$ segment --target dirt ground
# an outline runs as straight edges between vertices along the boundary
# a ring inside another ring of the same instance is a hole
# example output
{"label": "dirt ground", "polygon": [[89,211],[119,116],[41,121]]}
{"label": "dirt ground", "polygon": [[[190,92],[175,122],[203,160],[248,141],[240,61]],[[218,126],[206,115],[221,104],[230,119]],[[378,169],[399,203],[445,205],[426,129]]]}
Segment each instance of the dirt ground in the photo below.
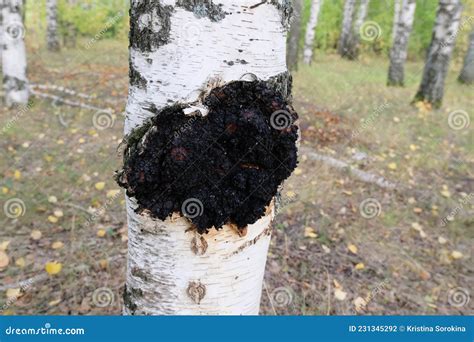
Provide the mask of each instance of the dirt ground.
{"label": "dirt ground", "polygon": [[[262,295],[262,315],[433,314],[466,315],[474,313],[474,304],[471,298],[474,271],[472,262],[474,191],[473,124],[453,122],[453,115],[470,120],[474,106],[473,88],[456,84],[460,61],[453,61],[442,109],[433,111],[423,103],[409,105],[420,79],[422,62],[409,62],[407,66],[407,85],[403,88],[386,88],[387,60],[367,59],[350,62],[331,55],[317,55],[315,64],[295,72],[294,103],[300,114],[302,133],[300,164],[293,176],[286,182],[279,214],[275,222]],[[0,170],[2,177],[0,188],[0,223],[0,311],[4,314],[121,314],[127,244],[126,221],[123,196],[111,177],[122,161],[116,147],[121,141],[128,80],[126,42],[99,41],[90,49],[65,49],[58,55],[30,47],[29,78],[33,84],[64,86],[84,94],[69,95],[57,89],[37,86],[35,91],[113,111],[113,115],[94,109],[79,108],[62,104],[52,98],[33,97],[27,109],[0,109],[0,123],[2,128]],[[334,167],[318,159],[321,155],[343,161],[354,168],[385,179],[394,186],[385,187],[362,180],[354,170]]]}

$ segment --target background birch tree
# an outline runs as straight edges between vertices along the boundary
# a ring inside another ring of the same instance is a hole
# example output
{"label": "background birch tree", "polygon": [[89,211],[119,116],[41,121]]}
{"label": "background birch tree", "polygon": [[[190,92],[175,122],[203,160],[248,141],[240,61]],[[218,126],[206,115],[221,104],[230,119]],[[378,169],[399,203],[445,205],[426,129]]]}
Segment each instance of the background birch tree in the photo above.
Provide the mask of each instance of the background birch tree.
{"label": "background birch tree", "polygon": [[444,92],[444,88],[445,80],[458,31],[462,8],[461,0],[440,0],[432,35],[431,43],[427,53],[422,80],[414,101],[425,101],[431,104],[436,108],[440,108]]}
{"label": "background birch tree", "polygon": [[57,0],[46,0],[47,26],[47,32],[46,36],[47,40],[47,46],[50,51],[58,51],[60,48],[58,34],[58,25],[57,16],[58,12],[57,5]]}
{"label": "background birch tree", "polygon": [[394,22],[396,23],[394,26],[393,40],[392,47],[390,51],[390,64],[388,74],[388,85],[403,86],[404,82],[404,65],[406,61],[408,53],[408,43],[413,24],[416,5],[416,0],[403,0],[398,11],[396,8],[395,13]]}
{"label": "background birch tree", "polygon": [[27,65],[26,56],[26,51],[24,41],[25,30],[22,21],[22,0],[4,0],[2,3],[1,13],[3,21],[3,31],[2,40],[3,44],[2,59],[3,85],[5,93],[5,104],[10,107],[14,104],[26,104],[28,101],[28,82],[26,74]]}
{"label": "background birch tree", "polygon": [[[125,133],[131,133],[133,128],[140,126],[158,110],[176,102],[193,104],[188,111],[206,112],[201,95],[218,85],[245,79],[249,84],[258,79],[279,89],[287,99],[290,95],[290,80],[286,63],[286,34],[291,8],[276,1],[256,5],[254,0],[231,0],[199,3],[183,0],[174,2],[133,0],[131,4],[130,35],[130,85],[126,116]],[[172,314],[258,314],[261,292],[274,208],[270,204],[263,217],[243,231],[238,231],[229,224],[219,231],[213,229],[206,235],[199,235],[187,218],[175,215],[163,222],[152,219],[145,213],[140,214],[135,211],[137,203],[133,198],[127,198],[129,230],[129,248],[124,313],[153,315]],[[209,209],[195,199],[183,204],[184,210],[193,218]]]}
{"label": "background birch tree", "polygon": [[368,11],[370,0],[360,0],[356,18],[354,25],[349,35],[349,39],[347,41],[346,52],[343,56],[349,59],[357,59],[359,54],[359,46],[362,26],[366,18]]}
{"label": "background birch tree", "polygon": [[289,33],[287,54],[287,58],[288,68],[291,70],[296,70],[298,65],[299,50],[299,46],[301,34],[303,4],[303,0],[293,0],[293,10],[291,24]]}
{"label": "background birch tree", "polygon": [[353,23],[353,19],[356,5],[356,0],[346,0],[344,3],[343,18],[341,32],[338,44],[338,52],[342,57],[346,57],[349,50],[349,40],[351,35]]}
{"label": "background birch tree", "polygon": [[322,5],[323,0],[312,0],[311,4],[310,13],[310,17],[306,29],[305,41],[304,50],[304,63],[308,65],[312,63],[311,62],[313,57],[313,53],[315,36],[315,30],[317,26],[320,9]]}
{"label": "background birch tree", "polygon": [[470,33],[469,38],[469,42],[468,49],[466,55],[464,59],[463,67],[459,76],[458,79],[461,83],[470,84],[474,83],[474,30]]}

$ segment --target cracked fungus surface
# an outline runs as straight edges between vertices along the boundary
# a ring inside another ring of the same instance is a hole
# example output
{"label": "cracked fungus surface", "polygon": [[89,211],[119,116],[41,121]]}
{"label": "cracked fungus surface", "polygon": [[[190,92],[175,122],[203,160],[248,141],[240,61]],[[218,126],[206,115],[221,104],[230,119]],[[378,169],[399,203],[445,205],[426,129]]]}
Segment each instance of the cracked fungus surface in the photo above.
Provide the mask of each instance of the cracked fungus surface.
{"label": "cracked fungus surface", "polygon": [[277,192],[278,188],[297,166],[297,148],[298,128],[295,124],[297,114],[281,94],[262,81],[247,82],[238,81],[213,89],[202,101],[209,111],[208,115],[184,115],[184,105],[176,105],[159,110],[150,109],[156,113],[146,124],[135,130],[126,138],[127,144],[124,156],[124,166],[117,176],[118,183],[127,190],[127,195],[136,198],[138,205],[136,209],[138,213],[147,212],[152,218],[164,220],[175,211],[190,219],[201,235],[212,228],[220,229],[225,224],[235,224],[240,230],[262,218],[268,206]]}

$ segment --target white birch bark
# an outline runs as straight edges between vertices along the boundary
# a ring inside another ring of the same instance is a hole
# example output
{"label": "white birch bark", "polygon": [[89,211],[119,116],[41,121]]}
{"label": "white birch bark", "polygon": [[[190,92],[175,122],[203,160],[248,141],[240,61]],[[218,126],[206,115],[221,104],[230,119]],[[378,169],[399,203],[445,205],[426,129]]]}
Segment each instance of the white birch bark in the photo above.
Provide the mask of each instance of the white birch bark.
{"label": "white birch bark", "polygon": [[[151,34],[159,34],[168,41],[156,48],[146,49],[132,42],[130,48],[130,67],[135,79],[130,86],[126,115],[125,134],[154,114],[147,110],[152,105],[159,109],[177,101],[189,103],[197,101],[204,88],[250,77],[266,80],[286,72],[286,27],[282,18],[282,3],[273,1],[255,6],[255,0],[223,0],[214,2],[226,15],[221,18],[212,17],[204,7],[194,7],[195,1],[184,1],[162,0],[151,5],[148,0],[132,0],[131,13],[139,16],[136,25],[151,28]],[[164,223],[134,212],[134,199],[127,199],[129,234],[129,247],[124,314],[172,315],[258,315],[267,252],[270,240],[271,222],[274,212],[273,205],[267,210],[267,215],[248,227],[248,234],[242,238],[230,225],[219,231],[211,230],[209,234],[201,236],[192,230],[188,220],[175,216]],[[160,11],[152,10],[153,6],[160,6]]]}
{"label": "white birch bark", "polygon": [[53,51],[58,51],[60,48],[57,29],[58,25],[57,20],[57,0],[46,0],[47,26],[47,31],[46,35],[47,41],[47,46],[48,50]]}
{"label": "white birch bark", "polygon": [[474,82],[474,30],[470,33],[469,38],[469,44],[467,52],[464,60],[463,67],[460,74],[458,79],[462,83],[469,84],[473,84]]}
{"label": "white birch bark", "polygon": [[292,21],[289,33],[287,56],[288,69],[292,70],[296,70],[298,65],[299,50],[300,36],[301,36],[302,14],[303,0],[293,0],[293,12]]}
{"label": "white birch bark", "polygon": [[313,49],[315,37],[315,30],[317,26],[320,9],[322,5],[323,0],[313,0],[311,6],[310,13],[310,17],[307,25],[305,38],[304,55],[304,63],[308,65],[311,64],[313,55]]}
{"label": "white birch bark", "polygon": [[392,27],[392,43],[395,39],[396,32],[398,25],[399,18],[400,16],[400,12],[402,4],[401,5],[402,0],[395,0],[394,7],[394,17]]}
{"label": "white birch bark", "polygon": [[409,37],[412,30],[416,6],[416,0],[403,0],[401,8],[399,10],[399,17],[394,19],[397,24],[393,36],[393,44],[390,53],[390,65],[388,75],[388,85],[403,86],[404,82],[404,65],[406,61],[408,53],[408,47]]}
{"label": "white birch bark", "polygon": [[22,21],[21,10],[22,0],[4,0],[1,12],[3,19],[3,30],[2,39],[4,48],[2,52],[3,85],[5,92],[5,104],[10,107],[14,104],[26,104],[28,101],[28,83],[26,75],[26,69],[27,65],[24,38],[25,30]]}
{"label": "white birch bark", "polygon": [[432,40],[427,55],[421,85],[415,97],[415,101],[426,101],[432,104],[436,108],[440,108],[444,92],[444,88],[445,78],[447,73],[452,52],[458,32],[462,8],[461,0],[440,0],[437,12],[436,19],[433,29]]}
{"label": "white birch bark", "polygon": [[353,26],[348,38],[347,43],[346,51],[344,57],[351,59],[357,59],[359,53],[360,31],[363,24],[366,18],[368,12],[368,8],[370,0],[360,0],[359,8],[358,9],[356,19]]}
{"label": "white birch bark", "polygon": [[341,32],[338,45],[338,53],[343,57],[345,57],[348,51],[348,43],[352,31],[353,23],[354,11],[355,13],[356,0],[345,0],[344,6],[343,17]]}

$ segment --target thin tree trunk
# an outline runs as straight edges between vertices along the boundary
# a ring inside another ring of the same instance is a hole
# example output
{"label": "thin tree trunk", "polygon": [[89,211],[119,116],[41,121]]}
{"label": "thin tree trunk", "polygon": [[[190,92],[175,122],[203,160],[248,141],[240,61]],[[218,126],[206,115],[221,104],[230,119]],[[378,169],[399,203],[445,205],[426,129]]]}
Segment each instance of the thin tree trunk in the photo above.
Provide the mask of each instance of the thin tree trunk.
{"label": "thin tree trunk", "polygon": [[394,19],[397,24],[394,34],[393,44],[390,53],[390,65],[388,75],[388,85],[399,86],[404,86],[404,65],[407,58],[409,37],[412,29],[416,5],[416,0],[403,0],[399,13],[399,17]]}
{"label": "thin tree trunk", "polygon": [[301,34],[301,28],[302,22],[301,18],[302,14],[303,0],[293,0],[293,12],[292,21],[290,29],[288,43],[287,58],[288,68],[291,70],[296,70],[298,65],[299,49],[299,45]]}
{"label": "thin tree trunk", "polygon": [[358,7],[357,17],[354,23],[354,27],[350,32],[347,42],[346,52],[343,56],[349,59],[357,59],[359,54],[360,32],[362,26],[366,18],[368,12],[368,8],[370,0],[360,0],[359,9]]}
{"label": "thin tree trunk", "polygon": [[398,27],[398,23],[400,18],[400,13],[402,4],[402,0],[395,0],[394,7],[394,16],[392,28],[392,42],[395,41],[396,33]]}
{"label": "thin tree trunk", "polygon": [[3,34],[2,38],[3,44],[2,58],[3,80],[3,84],[5,92],[5,104],[10,107],[14,104],[26,104],[28,101],[28,83],[26,75],[26,53],[24,41],[25,30],[22,21],[21,10],[22,0],[8,0],[3,3],[1,11],[3,19]]}
{"label": "thin tree trunk", "polygon": [[474,30],[470,33],[469,38],[469,44],[467,52],[464,60],[463,67],[458,79],[461,83],[469,84],[473,84],[474,82]]}
{"label": "thin tree trunk", "polygon": [[[175,2],[131,0],[130,41],[130,85],[126,115],[125,134],[130,133],[134,127],[140,126],[158,110],[178,101],[182,103],[195,103],[199,109],[201,94],[216,84],[226,84],[236,80],[257,79],[270,82],[279,79],[278,84],[289,90],[289,77],[285,60],[287,16],[291,11],[279,2],[271,1],[255,6],[255,0],[221,1],[221,7],[208,2],[181,0]],[[241,236],[229,225],[218,231],[211,229],[207,235],[197,234],[188,220],[175,214],[164,222],[152,219],[148,215],[135,213],[135,198],[127,198],[129,233],[129,245],[124,314],[149,315],[204,315],[215,314],[258,315],[267,252],[270,240],[271,222],[275,210],[271,204],[264,217],[248,227],[247,236]]]}
{"label": "thin tree trunk", "polygon": [[59,42],[57,30],[58,25],[57,18],[57,0],[47,0],[46,4],[47,8],[47,44],[48,50],[53,51],[59,51],[60,47]]}
{"label": "thin tree trunk", "polygon": [[310,18],[307,25],[306,31],[304,51],[304,61],[307,65],[311,64],[313,55],[313,49],[315,37],[315,30],[317,26],[320,9],[322,5],[323,0],[313,0],[311,5],[310,14]]}
{"label": "thin tree trunk", "polygon": [[445,79],[448,69],[451,56],[458,31],[462,8],[461,0],[440,0],[432,35],[432,40],[427,55],[422,80],[414,101],[425,101],[432,104],[434,108],[440,108],[444,92],[444,87]]}
{"label": "thin tree trunk", "polygon": [[338,52],[342,57],[346,57],[349,50],[349,40],[352,32],[353,22],[356,4],[356,0],[346,0],[344,4],[343,18],[341,32],[338,45]]}

